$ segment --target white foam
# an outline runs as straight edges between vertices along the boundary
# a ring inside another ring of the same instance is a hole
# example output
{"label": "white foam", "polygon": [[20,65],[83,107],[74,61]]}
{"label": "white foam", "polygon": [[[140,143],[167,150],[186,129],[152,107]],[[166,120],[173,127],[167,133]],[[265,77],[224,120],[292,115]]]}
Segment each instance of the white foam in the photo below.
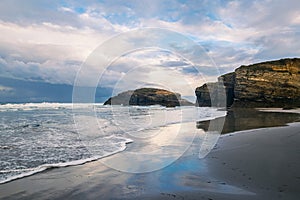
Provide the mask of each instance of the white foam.
{"label": "white foam", "polygon": [[84,108],[89,106],[96,107],[103,107],[103,103],[75,103],[77,104],[69,103],[52,103],[45,102],[41,103],[32,103],[14,104],[9,104],[11,103],[0,105],[0,112],[3,111],[10,111],[29,110],[48,109],[60,109],[64,108],[68,109],[77,108]]}
{"label": "white foam", "polygon": [[[0,184],[2,184],[18,179],[30,176],[37,173],[47,170],[47,169],[64,167],[80,165],[84,164],[88,162],[95,161],[105,157],[107,157],[120,152],[124,151],[126,148],[126,144],[130,143],[133,141],[129,139],[126,139],[125,141],[121,143],[121,147],[117,150],[113,152],[108,152],[101,156],[96,156],[89,158],[67,162],[56,163],[52,164],[44,164],[39,166],[35,168],[20,169],[6,170],[1,170],[0,173],[19,172],[25,172],[18,175],[12,176],[4,180],[0,180]],[[124,139],[124,138],[112,136],[110,136],[106,138],[117,138]]]}

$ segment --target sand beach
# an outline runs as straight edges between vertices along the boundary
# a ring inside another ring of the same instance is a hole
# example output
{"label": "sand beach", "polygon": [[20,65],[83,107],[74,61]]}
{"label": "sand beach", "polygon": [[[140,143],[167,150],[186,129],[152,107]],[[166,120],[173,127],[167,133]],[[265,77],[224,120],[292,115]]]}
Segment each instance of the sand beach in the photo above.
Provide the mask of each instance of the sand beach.
{"label": "sand beach", "polygon": [[[282,120],[285,124],[269,124],[270,127],[263,126],[249,127],[242,126],[242,122],[237,120],[231,126],[231,132],[221,136],[213,150],[204,159],[199,159],[197,155],[199,148],[199,139],[197,135],[192,145],[180,158],[170,165],[158,171],[137,174],[118,171],[108,167],[100,160],[81,165],[62,168],[55,168],[30,176],[0,185],[0,199],[7,199],[214,199],[280,199],[297,200],[300,196],[300,174],[299,170],[300,162],[299,156],[300,130],[299,115],[285,113],[285,117],[282,113],[268,112],[259,112],[260,118],[248,113],[248,124],[251,122],[249,116],[266,121],[272,113],[272,119],[276,119],[276,114],[279,118],[288,120]],[[225,119],[232,123],[230,116]],[[130,143],[127,148],[135,148]],[[234,116],[241,116],[237,111]],[[122,152],[113,156],[120,156]],[[225,123],[225,127],[230,125]]]}

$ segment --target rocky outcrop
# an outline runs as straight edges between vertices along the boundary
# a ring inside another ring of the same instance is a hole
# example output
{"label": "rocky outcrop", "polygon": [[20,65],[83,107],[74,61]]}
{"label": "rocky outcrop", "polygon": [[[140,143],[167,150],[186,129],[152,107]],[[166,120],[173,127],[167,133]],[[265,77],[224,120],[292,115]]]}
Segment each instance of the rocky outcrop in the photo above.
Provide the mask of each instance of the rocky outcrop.
{"label": "rocky outcrop", "polygon": [[232,106],[239,107],[300,107],[300,59],[295,58],[293,59],[285,59],[260,63],[247,66],[242,66],[238,68],[234,72],[224,75],[219,78],[217,83],[209,83],[197,88],[195,92],[197,97],[197,106],[207,106],[218,105],[213,103],[216,97],[221,103],[221,97],[217,95],[222,86],[226,94],[226,106],[228,107]]}
{"label": "rocky outcrop", "polygon": [[234,95],[234,89],[235,73],[230,73],[221,76],[218,78],[218,82],[212,83],[207,83],[203,85],[200,87],[196,88],[195,92],[197,97],[197,100],[196,105],[200,106],[201,107],[212,107],[210,106],[217,107],[222,107],[229,106],[233,103]]}
{"label": "rocky outcrop", "polygon": [[171,92],[166,90],[153,88],[142,88],[140,89],[127,91],[119,94],[116,96],[110,98],[103,104],[106,105],[125,105],[123,106],[134,105],[144,106],[155,105],[160,105],[168,107],[183,106],[190,106],[194,105],[194,104],[184,99],[182,99],[180,94]]}

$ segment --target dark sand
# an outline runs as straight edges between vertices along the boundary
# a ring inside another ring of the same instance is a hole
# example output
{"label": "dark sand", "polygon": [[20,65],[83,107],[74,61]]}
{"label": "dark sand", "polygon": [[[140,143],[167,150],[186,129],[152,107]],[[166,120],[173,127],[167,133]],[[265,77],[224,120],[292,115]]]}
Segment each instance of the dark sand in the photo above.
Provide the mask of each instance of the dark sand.
{"label": "dark sand", "polygon": [[[232,130],[244,130],[239,132],[227,134],[220,138],[215,148],[203,159],[198,159],[197,155],[199,148],[200,137],[195,139],[193,144],[185,154],[169,166],[155,172],[139,174],[125,173],[108,168],[100,161],[91,162],[84,165],[53,169],[24,178],[0,185],[0,199],[208,199],[255,199],[270,199],[299,200],[300,196],[300,123],[293,123],[286,126],[282,124],[278,127],[247,130],[249,124],[255,124],[250,118],[265,120],[264,124],[273,119],[267,114],[263,117],[254,117],[258,113],[246,114],[244,110],[242,115],[235,112],[235,116],[248,116],[247,121],[235,118],[235,123],[231,124],[233,119],[227,117],[226,121],[232,121],[226,125]],[[299,115],[278,115],[285,123],[299,120]]]}

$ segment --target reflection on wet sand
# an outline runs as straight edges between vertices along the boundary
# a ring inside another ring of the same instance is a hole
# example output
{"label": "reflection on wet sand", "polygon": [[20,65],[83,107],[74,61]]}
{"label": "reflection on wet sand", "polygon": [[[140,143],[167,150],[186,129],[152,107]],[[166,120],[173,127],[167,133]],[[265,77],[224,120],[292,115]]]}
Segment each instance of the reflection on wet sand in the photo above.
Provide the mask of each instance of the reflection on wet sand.
{"label": "reflection on wet sand", "polygon": [[[300,114],[296,113],[287,113],[263,112],[253,109],[232,109],[227,112],[227,116],[215,119],[216,120],[197,122],[196,127],[205,131],[208,131],[208,128],[211,123],[219,124],[221,123],[216,123],[225,119],[224,128],[223,126],[222,134],[224,134],[239,131],[254,129],[261,128],[274,127],[283,126],[289,123],[298,122],[300,121]],[[220,129],[217,126],[216,129]]]}
{"label": "reflection on wet sand", "polygon": [[152,137],[146,138],[135,138],[131,144],[128,144],[126,151],[121,152],[112,156],[107,157],[101,160],[101,162],[110,167],[124,172],[137,173],[141,173],[150,172],[161,169],[169,165],[175,161],[182,156],[192,143],[196,134],[199,136],[204,137],[204,131],[200,129],[196,129],[194,125],[195,122],[188,122],[190,123],[174,124],[156,129],[143,130],[147,133]]}

